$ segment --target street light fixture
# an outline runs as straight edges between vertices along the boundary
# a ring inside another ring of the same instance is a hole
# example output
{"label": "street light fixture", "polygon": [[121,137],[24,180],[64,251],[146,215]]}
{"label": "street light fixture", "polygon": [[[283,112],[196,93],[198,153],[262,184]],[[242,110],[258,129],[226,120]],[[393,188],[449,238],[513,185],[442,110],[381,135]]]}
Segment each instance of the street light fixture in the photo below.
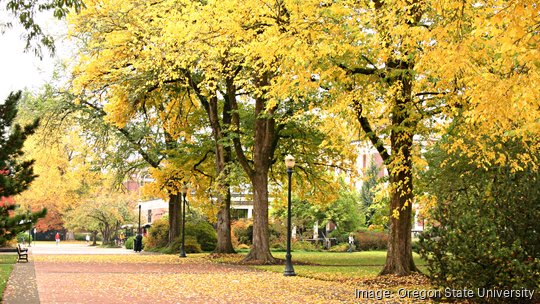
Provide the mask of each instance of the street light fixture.
{"label": "street light fixture", "polygon": [[182,226],[181,245],[180,253],[179,257],[188,257],[186,256],[185,247],[185,212],[186,196],[188,189],[187,185],[185,183],[182,189],[182,194],[181,198],[182,202]]}
{"label": "street light fixture", "polygon": [[291,179],[293,171],[295,164],[295,158],[291,155],[287,155],[285,158],[285,164],[287,168],[288,180],[288,202],[287,225],[287,243],[286,262],[285,267],[284,276],[296,276],[292,263],[291,258],[292,258],[291,253]]}

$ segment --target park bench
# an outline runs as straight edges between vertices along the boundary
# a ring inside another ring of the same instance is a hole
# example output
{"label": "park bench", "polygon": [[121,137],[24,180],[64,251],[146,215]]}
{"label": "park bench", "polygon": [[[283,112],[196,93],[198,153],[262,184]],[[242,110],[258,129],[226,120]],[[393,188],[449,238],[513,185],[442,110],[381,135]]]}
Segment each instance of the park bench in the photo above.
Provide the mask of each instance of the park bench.
{"label": "park bench", "polygon": [[28,248],[23,248],[20,243],[19,245],[18,243],[17,248],[18,259],[17,262],[24,260],[27,262],[28,262]]}

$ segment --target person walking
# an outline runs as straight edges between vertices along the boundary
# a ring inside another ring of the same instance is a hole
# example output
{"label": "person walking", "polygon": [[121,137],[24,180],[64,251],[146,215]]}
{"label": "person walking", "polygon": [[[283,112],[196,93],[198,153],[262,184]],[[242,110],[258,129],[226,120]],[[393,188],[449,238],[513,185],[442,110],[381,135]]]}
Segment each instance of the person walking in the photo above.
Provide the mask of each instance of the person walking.
{"label": "person walking", "polygon": [[88,233],[86,236],[86,245],[89,245],[90,240],[90,236]]}
{"label": "person walking", "polygon": [[349,246],[348,252],[351,253],[353,252],[354,240],[353,234],[351,233],[350,232],[348,240]]}
{"label": "person walking", "polygon": [[60,234],[57,232],[55,236],[56,245],[58,246],[60,242]]}

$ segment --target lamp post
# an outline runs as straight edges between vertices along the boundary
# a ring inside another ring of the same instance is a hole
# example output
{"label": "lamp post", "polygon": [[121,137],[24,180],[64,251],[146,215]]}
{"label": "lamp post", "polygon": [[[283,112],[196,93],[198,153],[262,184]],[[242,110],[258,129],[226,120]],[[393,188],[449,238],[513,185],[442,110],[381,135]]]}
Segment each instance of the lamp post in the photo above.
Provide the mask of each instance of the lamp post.
{"label": "lamp post", "polygon": [[285,267],[284,276],[296,276],[292,263],[291,258],[292,258],[291,253],[291,179],[293,171],[293,167],[295,166],[295,158],[291,155],[287,155],[285,158],[285,164],[287,168],[288,180],[288,201],[287,224],[287,243],[286,262]]}
{"label": "lamp post", "polygon": [[136,233],[141,234],[141,204],[139,204],[138,209],[138,232]]}
{"label": "lamp post", "polygon": [[138,207],[139,211],[138,226],[137,234],[134,241],[134,251],[137,252],[141,252],[142,250],[142,237],[143,239],[141,232],[141,203],[139,203]]}
{"label": "lamp post", "polygon": [[188,188],[186,184],[182,187],[182,194],[181,198],[182,202],[182,228],[181,241],[181,245],[179,257],[186,257],[185,246],[185,212],[186,196]]}

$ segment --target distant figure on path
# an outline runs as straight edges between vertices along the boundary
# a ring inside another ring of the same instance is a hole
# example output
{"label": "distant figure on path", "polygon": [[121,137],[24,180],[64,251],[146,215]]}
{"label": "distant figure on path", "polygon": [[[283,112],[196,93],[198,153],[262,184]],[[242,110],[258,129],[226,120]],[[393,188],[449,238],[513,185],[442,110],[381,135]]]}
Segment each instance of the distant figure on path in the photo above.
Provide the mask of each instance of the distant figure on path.
{"label": "distant figure on path", "polygon": [[351,234],[353,233],[349,234],[348,242],[349,244],[349,248],[348,252],[352,253],[353,252],[354,240],[353,234]]}
{"label": "distant figure on path", "polygon": [[57,232],[55,236],[56,245],[58,246],[60,242],[60,234]]}
{"label": "distant figure on path", "polygon": [[90,241],[90,236],[88,233],[86,236],[86,245],[88,245]]}

